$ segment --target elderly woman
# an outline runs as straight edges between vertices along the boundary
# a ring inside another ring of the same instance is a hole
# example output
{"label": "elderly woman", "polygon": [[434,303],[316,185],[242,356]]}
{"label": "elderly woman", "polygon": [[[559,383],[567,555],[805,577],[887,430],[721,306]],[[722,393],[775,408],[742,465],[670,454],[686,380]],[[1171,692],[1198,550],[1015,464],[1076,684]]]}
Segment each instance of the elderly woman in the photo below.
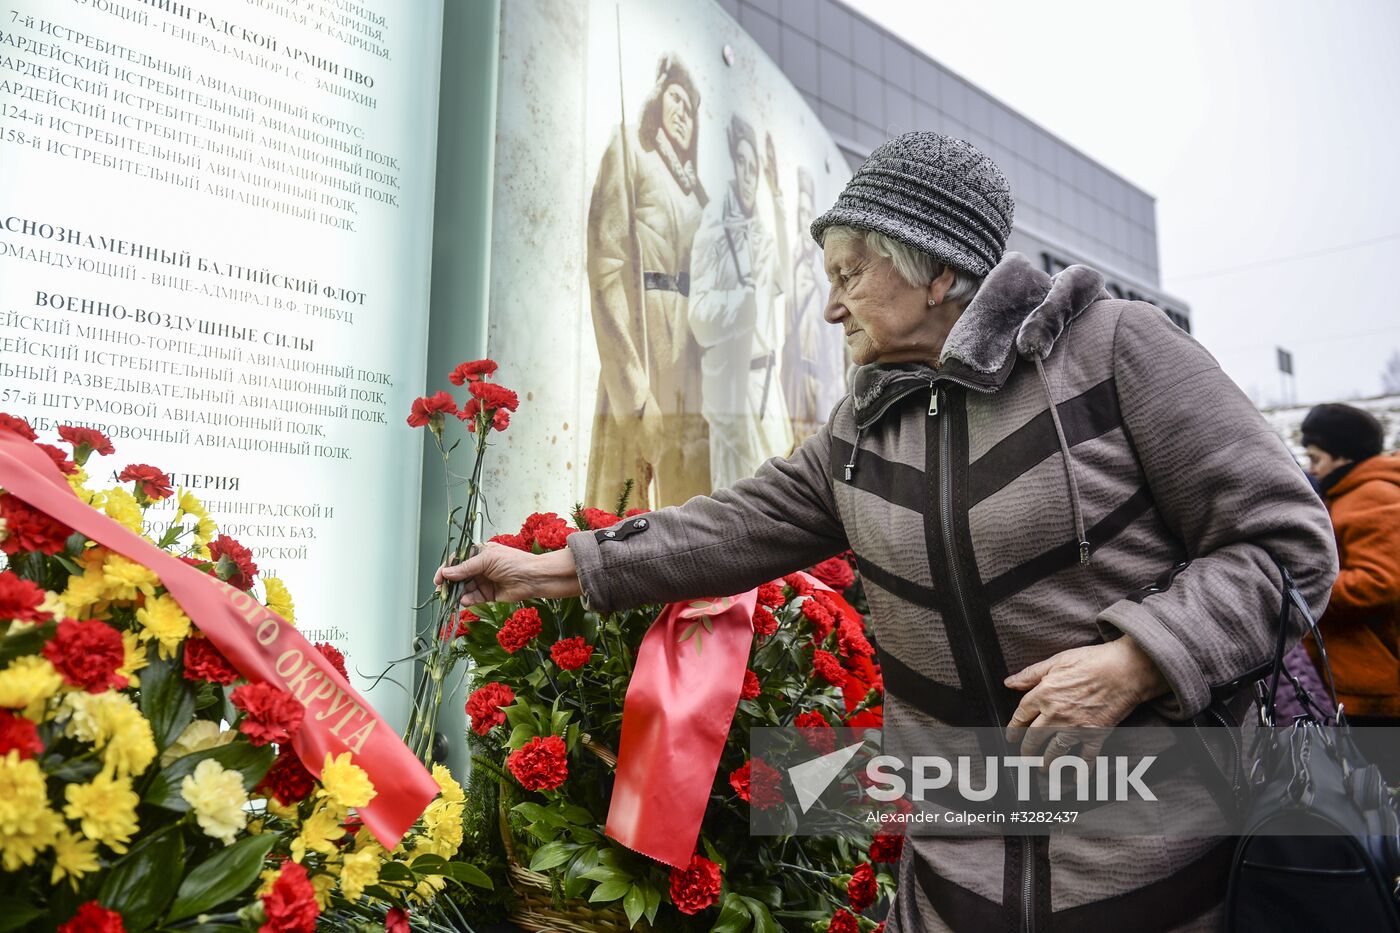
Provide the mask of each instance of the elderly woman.
{"label": "elderly woman", "polygon": [[[1239,687],[1268,659],[1281,586],[1268,550],[1289,566],[1314,610],[1321,610],[1337,567],[1326,514],[1279,438],[1207,353],[1153,306],[1110,298],[1098,273],[1077,265],[1052,278],[1004,247],[1014,210],[1007,182],[993,162],[961,139],[915,132],[880,145],[813,228],[832,286],[824,317],[844,329],[857,369],[853,390],[791,458],[771,460],[736,486],[651,515],[645,525],[615,536],[575,534],[564,551],[536,556],[492,546],[444,575],[470,581],[465,602],[581,593],[599,610],[745,589],[852,547],[862,570],[884,673],[886,726],[1035,726],[1042,737],[1066,729],[1187,720],[1215,702],[1241,715],[1251,699]],[[1034,837],[916,838],[906,845],[888,930],[1211,930],[1219,927],[1228,844],[1206,839]]]}

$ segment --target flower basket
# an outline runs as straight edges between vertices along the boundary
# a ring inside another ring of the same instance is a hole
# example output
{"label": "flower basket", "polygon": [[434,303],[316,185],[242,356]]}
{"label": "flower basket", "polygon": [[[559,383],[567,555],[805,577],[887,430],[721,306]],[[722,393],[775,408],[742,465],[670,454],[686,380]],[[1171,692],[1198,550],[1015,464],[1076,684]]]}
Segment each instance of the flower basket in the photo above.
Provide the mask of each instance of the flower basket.
{"label": "flower basket", "polygon": [[[584,902],[564,901],[562,907],[556,906],[550,875],[531,870],[520,860],[509,819],[509,785],[501,780],[498,801],[498,814],[501,837],[506,856],[508,882],[520,901],[507,913],[511,922],[532,933],[628,933],[629,929],[646,931],[652,928],[643,920],[630,928],[624,911],[617,907],[593,907]],[[579,744],[610,768],[616,767],[615,753],[583,736]]]}

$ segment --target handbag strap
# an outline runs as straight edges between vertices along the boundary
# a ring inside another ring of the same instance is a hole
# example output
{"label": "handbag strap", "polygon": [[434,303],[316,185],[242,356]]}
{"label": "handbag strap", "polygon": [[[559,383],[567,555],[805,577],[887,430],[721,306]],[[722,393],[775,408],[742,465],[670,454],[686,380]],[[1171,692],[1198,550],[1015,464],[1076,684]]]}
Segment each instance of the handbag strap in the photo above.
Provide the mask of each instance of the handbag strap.
{"label": "handbag strap", "polygon": [[1293,675],[1283,666],[1288,630],[1294,610],[1300,614],[1317,646],[1326,688],[1340,719],[1343,714],[1337,698],[1335,683],[1323,637],[1307,602],[1301,593],[1288,569],[1272,551],[1264,549],[1280,572],[1282,597],[1278,620],[1273,659],[1264,695],[1261,699],[1261,711],[1266,724],[1271,726],[1275,724],[1277,694],[1280,678],[1287,677],[1294,687],[1305,708],[1310,707],[1320,722],[1326,715]]}

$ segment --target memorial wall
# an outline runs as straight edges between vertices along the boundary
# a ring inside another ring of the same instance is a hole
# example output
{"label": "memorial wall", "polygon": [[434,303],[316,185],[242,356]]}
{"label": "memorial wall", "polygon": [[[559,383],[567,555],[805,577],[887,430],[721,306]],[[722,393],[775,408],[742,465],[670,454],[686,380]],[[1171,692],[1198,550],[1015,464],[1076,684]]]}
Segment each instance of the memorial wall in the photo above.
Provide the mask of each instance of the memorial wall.
{"label": "memorial wall", "polygon": [[[402,419],[424,383],[442,0],[259,0],[189,3],[144,0],[0,1],[0,409],[27,418],[47,441],[62,423],[96,427],[114,440],[117,456],[93,459],[93,486],[106,488],[127,463],[152,463],[201,498],[226,532],[251,548],[261,572],[289,585],[307,639],[339,645],[359,686],[388,659],[407,653],[412,627],[422,449]],[[381,689],[372,698],[392,719],[403,715],[402,695]],[[168,506],[147,516],[160,523],[173,515]]]}
{"label": "memorial wall", "polygon": [[487,477],[497,531],[511,531],[532,510],[566,512],[576,504],[613,509],[630,478],[633,508],[676,504],[751,474],[768,457],[784,455],[822,423],[845,391],[846,358],[840,329],[822,321],[828,282],[807,226],[835,198],[850,175],[846,161],[802,96],[742,28],[715,4],[507,0],[502,5],[491,272],[489,350],[502,366],[501,376],[525,401],[492,453]]}

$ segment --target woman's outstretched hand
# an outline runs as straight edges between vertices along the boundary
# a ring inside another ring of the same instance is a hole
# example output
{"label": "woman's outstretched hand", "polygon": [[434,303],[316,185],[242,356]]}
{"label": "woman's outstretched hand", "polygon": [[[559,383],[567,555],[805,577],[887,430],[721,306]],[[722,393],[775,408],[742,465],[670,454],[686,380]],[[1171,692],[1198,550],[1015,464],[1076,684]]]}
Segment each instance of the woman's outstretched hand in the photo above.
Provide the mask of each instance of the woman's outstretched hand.
{"label": "woman's outstretched hand", "polygon": [[488,542],[480,547],[479,551],[461,563],[439,567],[434,578],[435,585],[463,581],[465,585],[459,603],[464,607],[483,602],[515,602],[532,598],[560,598],[582,595],[572,552],[567,548],[544,554],[532,554],[497,543]]}

